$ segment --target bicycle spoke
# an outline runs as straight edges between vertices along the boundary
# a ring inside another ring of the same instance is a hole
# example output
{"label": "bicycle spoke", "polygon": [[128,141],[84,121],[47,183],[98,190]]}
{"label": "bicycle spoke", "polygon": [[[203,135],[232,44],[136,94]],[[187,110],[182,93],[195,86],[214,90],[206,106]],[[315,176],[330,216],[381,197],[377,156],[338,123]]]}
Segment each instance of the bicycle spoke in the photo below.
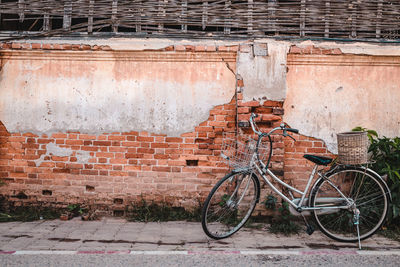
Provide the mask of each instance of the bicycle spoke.
{"label": "bicycle spoke", "polygon": [[221,180],[214,188],[210,194],[203,209],[202,224],[204,230],[210,237],[219,239],[231,235],[243,226],[250,216],[255,206],[257,197],[258,185],[255,181],[255,177],[248,173],[232,173]]}
{"label": "bicycle spoke", "polygon": [[312,198],[312,206],[324,206],[317,203],[317,199],[325,197],[331,197],[334,199],[341,199],[343,194],[351,200],[348,210],[342,210],[341,213],[335,213],[327,214],[323,212],[314,211],[314,217],[321,230],[328,236],[341,241],[354,242],[358,242],[357,228],[355,222],[355,210],[358,209],[360,213],[359,221],[360,239],[365,239],[377,231],[382,224],[386,216],[388,208],[388,203],[387,194],[378,180],[364,169],[348,168],[330,174],[326,179],[320,181]]}

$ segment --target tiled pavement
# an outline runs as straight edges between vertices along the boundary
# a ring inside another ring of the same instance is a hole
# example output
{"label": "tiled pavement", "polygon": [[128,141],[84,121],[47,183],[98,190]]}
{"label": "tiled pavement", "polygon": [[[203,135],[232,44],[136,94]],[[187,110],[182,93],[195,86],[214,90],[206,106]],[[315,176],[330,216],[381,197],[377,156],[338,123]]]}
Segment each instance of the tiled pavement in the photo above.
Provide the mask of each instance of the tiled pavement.
{"label": "tiled pavement", "polygon": [[[353,251],[358,249],[357,244],[336,242],[326,237],[318,231],[309,236],[305,233],[288,237],[269,233],[267,229],[256,229],[248,228],[242,229],[231,237],[221,240],[211,240],[203,232],[200,223],[188,222],[178,222],[148,223],[128,222],[122,219],[107,218],[97,221],[83,221],[76,218],[70,221],[52,220],[44,220],[32,222],[18,222],[0,223],[0,252],[6,253],[12,251],[142,251],[184,251],[201,252],[224,251],[228,252],[237,251],[304,251],[302,252],[327,250],[342,251]],[[362,242],[363,248],[370,251],[400,251],[400,243],[380,236],[376,235]]]}

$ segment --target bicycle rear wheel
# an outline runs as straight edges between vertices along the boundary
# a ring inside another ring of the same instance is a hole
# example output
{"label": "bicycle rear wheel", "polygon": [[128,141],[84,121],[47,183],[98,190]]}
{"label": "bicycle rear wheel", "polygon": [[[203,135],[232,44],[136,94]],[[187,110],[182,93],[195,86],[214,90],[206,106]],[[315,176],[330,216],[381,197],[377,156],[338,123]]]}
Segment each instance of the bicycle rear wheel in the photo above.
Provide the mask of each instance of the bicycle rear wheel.
{"label": "bicycle rear wheel", "polygon": [[[327,176],[326,179],[320,179],[315,186],[310,199],[312,207],[323,207],[346,206],[347,202],[332,185],[336,187],[348,198],[354,201],[355,205],[346,209],[340,208],[314,210],[314,217],[321,231],[330,238],[343,242],[358,242],[357,227],[358,222],[360,234],[360,240],[366,239],[375,233],[382,225],[387,215],[389,203],[387,191],[381,180],[363,169],[354,167],[348,167],[339,170]],[[355,214],[356,208],[360,213],[358,221]]]}
{"label": "bicycle rear wheel", "polygon": [[232,172],[220,180],[213,188],[206,200],[202,212],[202,226],[205,233],[210,237],[214,239],[220,239],[228,237],[235,233],[244,225],[251,215],[258,201],[260,193],[260,188],[258,179],[254,174],[247,172]]}

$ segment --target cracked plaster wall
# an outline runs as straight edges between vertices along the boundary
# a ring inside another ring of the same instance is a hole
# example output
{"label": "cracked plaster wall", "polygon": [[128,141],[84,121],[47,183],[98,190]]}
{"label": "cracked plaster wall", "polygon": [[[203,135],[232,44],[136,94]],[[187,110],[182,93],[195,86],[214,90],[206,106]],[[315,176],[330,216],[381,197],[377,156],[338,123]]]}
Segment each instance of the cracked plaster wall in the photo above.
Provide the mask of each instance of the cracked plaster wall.
{"label": "cracked plaster wall", "polygon": [[236,53],[224,54],[229,57],[225,63],[220,59],[225,55],[214,53],[194,57],[192,53],[164,53],[158,52],[124,51],[118,54],[113,51],[95,53],[91,51],[87,52],[43,51],[36,53],[26,51],[16,53],[3,61],[0,76],[0,119],[10,132],[50,133],[54,132],[77,131],[84,133],[100,134],[105,132],[144,131],[175,136],[192,130],[200,123],[208,118],[210,109],[215,106],[229,102],[234,94],[236,80],[234,75],[226,64],[235,69]]}
{"label": "cracked plaster wall", "polygon": [[336,55],[310,54],[306,55],[294,54],[288,56],[287,91],[284,107],[285,111],[284,119],[291,127],[298,128],[301,134],[321,139],[326,143],[328,149],[333,153],[337,153],[337,133],[349,131],[357,126],[376,130],[380,136],[394,137],[400,135],[400,107],[398,103],[400,96],[400,50],[398,46],[359,44],[339,45],[324,43],[318,44],[307,42],[297,46],[307,46],[312,45],[328,49],[339,48],[343,53]]}
{"label": "cracked plaster wall", "polygon": [[[259,101],[268,100],[275,100],[277,101],[286,99],[286,57],[289,50],[290,44],[286,42],[268,41],[259,41],[250,46],[248,45],[241,45],[238,58],[237,69],[238,74],[243,78],[245,89],[243,93],[244,101],[259,100]],[[266,49],[266,56],[262,55],[262,52],[257,53],[257,49],[262,49],[262,45],[265,45]]]}

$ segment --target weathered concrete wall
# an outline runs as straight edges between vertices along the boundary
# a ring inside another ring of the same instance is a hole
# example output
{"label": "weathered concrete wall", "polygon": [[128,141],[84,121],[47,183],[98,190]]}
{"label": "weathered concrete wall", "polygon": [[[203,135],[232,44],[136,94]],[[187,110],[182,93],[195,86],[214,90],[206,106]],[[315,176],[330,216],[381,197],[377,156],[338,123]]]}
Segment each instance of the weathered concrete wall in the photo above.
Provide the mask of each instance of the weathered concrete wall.
{"label": "weathered concrete wall", "polygon": [[[304,42],[295,46],[290,43],[265,40],[242,42],[205,41],[137,40],[89,40],[83,45],[64,41],[44,40],[38,43],[0,43],[1,64],[0,83],[0,177],[8,185],[0,188],[0,193],[14,201],[64,203],[82,202],[103,205],[110,210],[123,211],[130,202],[142,194],[153,199],[192,206],[207,195],[216,181],[229,170],[220,157],[222,132],[236,132],[237,121],[247,121],[251,112],[260,113],[259,125],[265,132],[280,124],[282,120],[299,129],[302,135],[296,135],[297,143],[274,135],[274,155],[270,167],[294,185],[302,187],[311,165],[301,158],[304,153],[328,155],[335,151],[335,133],[348,130],[358,125],[374,129],[387,136],[398,135],[400,112],[397,102],[399,98],[399,51],[392,46]],[[27,195],[28,199],[19,199],[20,192]],[[244,128],[244,133],[251,133],[250,128]]]}
{"label": "weathered concrete wall", "polygon": [[292,54],[288,56],[289,71],[287,75],[288,92],[285,103],[285,115],[284,120],[294,127],[300,129],[302,134],[323,139],[331,152],[336,153],[336,133],[350,130],[357,126],[361,126],[371,129],[377,130],[379,134],[391,137],[400,135],[400,106],[397,102],[400,98],[400,57],[391,56],[339,55]]}
{"label": "weathered concrete wall", "polygon": [[108,132],[136,130],[178,136],[193,129],[197,125],[208,118],[210,109],[214,106],[229,102],[234,94],[236,77],[225,64],[230,64],[231,69],[235,70],[236,52],[204,53],[156,51],[151,52],[119,51],[25,51],[2,52],[2,66],[0,75],[0,119],[10,132],[52,133],[67,130],[98,134]]}
{"label": "weathered concrete wall", "polygon": [[284,100],[286,96],[286,56],[290,46],[290,44],[286,42],[278,42],[269,40],[256,42],[250,46],[248,45],[241,45],[240,52],[238,57],[237,70],[238,74],[243,78],[246,89],[244,92],[244,100],[248,101],[255,100],[261,101],[270,100]]}

